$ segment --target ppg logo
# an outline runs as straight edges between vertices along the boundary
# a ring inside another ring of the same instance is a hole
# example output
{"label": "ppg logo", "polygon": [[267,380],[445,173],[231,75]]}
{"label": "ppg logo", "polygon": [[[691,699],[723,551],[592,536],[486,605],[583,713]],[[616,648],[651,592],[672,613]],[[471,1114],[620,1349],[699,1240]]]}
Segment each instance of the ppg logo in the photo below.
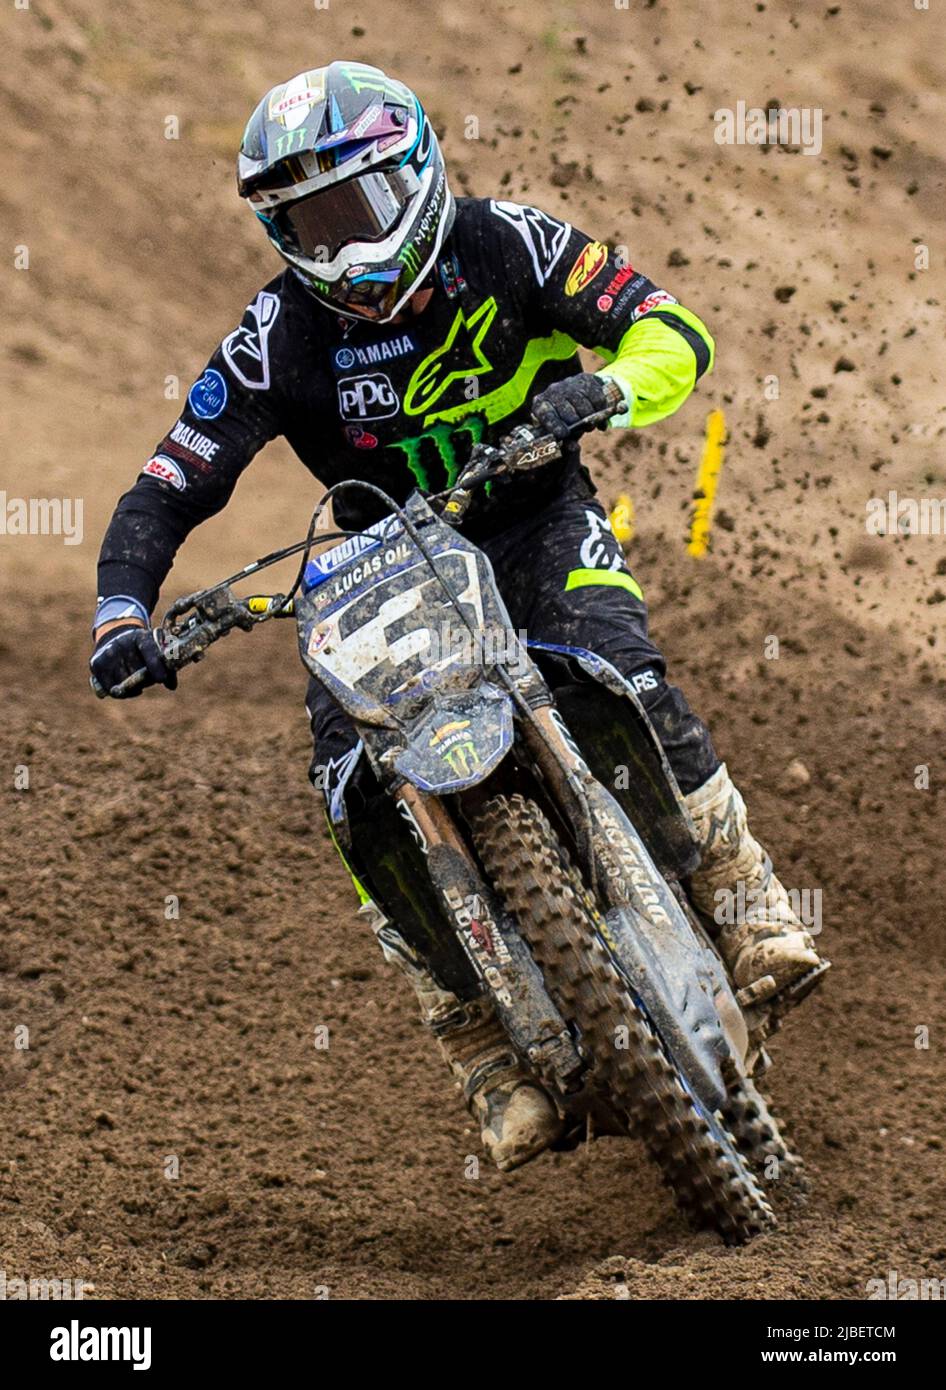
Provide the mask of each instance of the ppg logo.
{"label": "ppg logo", "polygon": [[399,407],[399,399],[387,375],[382,373],[374,373],[356,377],[342,378],[338,384],[339,411],[343,420],[358,422],[387,418],[396,414]]}

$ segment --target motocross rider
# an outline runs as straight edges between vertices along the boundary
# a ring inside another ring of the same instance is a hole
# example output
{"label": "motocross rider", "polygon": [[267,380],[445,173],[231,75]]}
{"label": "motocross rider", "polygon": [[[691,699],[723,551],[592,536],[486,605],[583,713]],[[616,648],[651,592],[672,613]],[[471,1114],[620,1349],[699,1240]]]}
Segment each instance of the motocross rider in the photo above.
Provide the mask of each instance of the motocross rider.
{"label": "motocross rider", "polygon": [[[618,670],[646,708],[697,828],[702,858],[689,886],[694,904],[712,920],[721,890],[751,892],[754,911],[722,927],[717,943],[736,986],[774,995],[821,964],[766,853],[748,830],[745,803],[684,695],[666,680],[665,660],[647,635],[647,608],[572,438],[582,419],[606,407],[605,382],[618,383],[624,404],[611,426],[637,430],[674,413],[713,364],[714,342],[699,317],[601,242],[540,209],[503,200],[452,196],[432,122],[411,90],[372,66],[338,61],[293,77],[266,93],[249,120],[238,156],[238,186],[286,267],[256,295],[191,388],[184,409],[115,508],[100,554],[92,671],[109,692],[144,665],[149,683],[175,687],[150,630],[150,616],[179,546],[194,527],[226,506],[244,469],[266,442],[282,434],[321,485],[358,477],[403,500],[415,486],[432,493],[452,484],[477,442],[493,442],[530,417],[563,442],[561,460],[523,476],[496,481],[470,510],[461,530],[489,555],[514,627],[541,641],[592,650]],[[510,1046],[459,947],[417,927],[418,894],[402,874],[381,871],[379,789],[348,719],[313,681],[307,704],[316,747],[311,776],[325,798],[332,835],[375,919],[386,955],[404,967],[497,1166],[511,1169],[556,1141],[562,1125],[553,1102]],[[351,494],[335,499],[335,521],[346,529],[363,528],[381,515]],[[595,351],[606,364],[594,374],[582,371],[576,345]]]}

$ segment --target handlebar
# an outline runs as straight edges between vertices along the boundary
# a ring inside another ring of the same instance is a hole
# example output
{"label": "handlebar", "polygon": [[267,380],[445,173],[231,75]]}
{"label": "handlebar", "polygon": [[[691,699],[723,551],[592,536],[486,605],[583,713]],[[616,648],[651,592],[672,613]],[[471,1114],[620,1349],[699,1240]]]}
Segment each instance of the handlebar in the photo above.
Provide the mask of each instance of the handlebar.
{"label": "handlebar", "polygon": [[[268,619],[293,616],[292,596],[260,595],[238,599],[227,580],[219,585],[178,599],[167,611],[163,626],[152,629],[152,635],[168,669],[175,671],[188,664],[202,660],[209,646],[234,628],[247,630]],[[476,445],[473,456],[452,488],[428,498],[429,502],[443,501],[442,519],[452,526],[460,524],[472,500],[472,488],[504,474],[535,469],[561,455],[561,443],[553,435],[540,435],[535,426],[520,425],[496,445]],[[580,421],[581,431],[605,427],[613,415],[624,409],[624,396],[615,382],[605,382],[607,406]],[[142,686],[148,676],[145,667],[129,675],[115,690],[118,698]],[[247,566],[236,578],[244,577],[302,547],[295,545]],[[111,693],[92,674],[89,682],[97,698],[104,699]]]}
{"label": "handlebar", "polygon": [[[472,500],[471,488],[506,473],[531,470],[561,456],[561,442],[553,436],[540,434],[535,426],[521,425],[503,438],[498,445],[476,445],[469,463],[452,488],[427,500],[444,500],[443,521],[456,526],[463,518]],[[626,409],[623,392],[614,381],[606,380],[605,385],[606,407],[580,419],[574,433],[583,433],[593,428],[604,428],[613,416]]]}
{"label": "handlebar", "polygon": [[[281,594],[237,598],[227,583],[215,588],[181,598],[174,603],[165,616],[165,626],[152,629],[152,635],[167,667],[175,671],[188,664],[202,660],[209,646],[234,628],[245,630],[271,618],[293,616],[294,605]],[[147,676],[146,668],[139,668],[117,686],[116,699],[144,685]],[[89,682],[97,698],[106,698],[110,693],[92,674]]]}

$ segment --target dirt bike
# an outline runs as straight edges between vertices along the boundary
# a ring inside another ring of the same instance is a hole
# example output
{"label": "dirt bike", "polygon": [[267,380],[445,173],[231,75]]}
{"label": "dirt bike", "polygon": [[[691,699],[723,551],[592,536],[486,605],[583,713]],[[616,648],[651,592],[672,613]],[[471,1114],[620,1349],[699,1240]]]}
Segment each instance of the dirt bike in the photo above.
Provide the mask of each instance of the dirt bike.
{"label": "dirt bike", "polygon": [[[435,897],[439,932],[453,933],[496,1010],[512,1046],[553,1098],[566,1122],[565,1147],[598,1132],[641,1137],[682,1208],[736,1243],[776,1224],[764,1184],[777,1176],[795,1181],[800,1169],[755,1083],[770,1063],[763,1045],[793,1000],[738,999],[706,926],[688,901],[684,885],[699,861],[691,819],[645,710],[628,682],[604,660],[582,649],[524,641],[514,633],[486,555],[457,531],[478,486],[541,466],[561,456],[557,440],[522,425],[496,446],[479,445],[453,487],[433,497],[414,491],[402,507],[371,484],[346,482],[329,489],[313,514],[306,540],[260,559],[222,583],[177,600],[153,634],[170,669],[198,660],[227,632],[294,615],[302,662],[353,721],[372,771],[391,802],[414,870]],[[320,518],[331,495],[355,487],[374,497],[387,514],[365,530],[318,537],[341,542],[312,559]],[[290,593],[237,598],[231,585],[299,551],[303,557]],[[464,640],[440,642],[446,614]],[[613,405],[588,422],[604,425]]]}

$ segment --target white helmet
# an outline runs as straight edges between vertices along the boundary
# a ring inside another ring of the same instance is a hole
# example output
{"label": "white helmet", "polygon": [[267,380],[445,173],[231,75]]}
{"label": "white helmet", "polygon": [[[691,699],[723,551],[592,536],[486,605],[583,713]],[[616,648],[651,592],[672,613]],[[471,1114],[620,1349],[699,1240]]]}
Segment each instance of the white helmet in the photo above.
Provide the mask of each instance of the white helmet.
{"label": "white helmet", "polygon": [[437,138],[420,102],[410,89],[371,66],[336,61],[326,67],[307,71],[272,89],[257,106],[244,132],[238,163],[238,189],[255,210],[274,246],[319,301],[346,317],[388,322],[429,275],[456,212]]}

